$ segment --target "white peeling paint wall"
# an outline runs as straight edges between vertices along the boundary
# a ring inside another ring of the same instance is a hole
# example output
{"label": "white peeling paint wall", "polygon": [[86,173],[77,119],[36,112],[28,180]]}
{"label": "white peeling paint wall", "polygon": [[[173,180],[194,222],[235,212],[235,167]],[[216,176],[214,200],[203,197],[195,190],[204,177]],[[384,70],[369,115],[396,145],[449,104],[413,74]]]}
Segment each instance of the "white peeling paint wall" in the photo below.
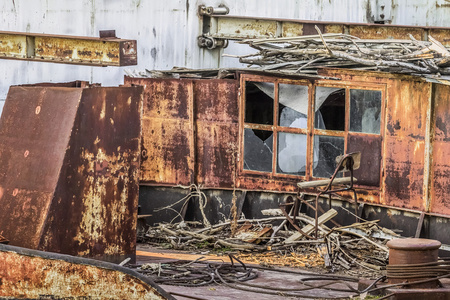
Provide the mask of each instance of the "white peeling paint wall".
{"label": "white peeling paint wall", "polygon": [[[87,36],[98,36],[99,30],[115,29],[118,37],[138,40],[138,65],[130,69],[170,69],[175,66],[194,68],[233,67],[239,66],[238,60],[222,56],[223,53],[232,54],[245,54],[251,51],[247,46],[231,43],[227,49],[211,51],[197,47],[197,37],[201,31],[197,9],[199,5],[216,6],[223,4],[230,8],[230,15],[345,22],[372,22],[374,13],[378,13],[381,5],[387,6],[385,9],[393,24],[431,26],[449,26],[448,21],[450,17],[450,0],[424,0],[225,0],[221,1],[205,0],[201,1],[185,0],[84,0],[80,1],[56,0],[1,0],[0,5],[0,31],[10,31]],[[7,60],[0,60],[0,101],[6,98],[9,86],[13,85],[42,82],[63,82],[77,80],[84,80],[100,83],[104,86],[117,85],[123,83],[124,67],[94,67]]]}

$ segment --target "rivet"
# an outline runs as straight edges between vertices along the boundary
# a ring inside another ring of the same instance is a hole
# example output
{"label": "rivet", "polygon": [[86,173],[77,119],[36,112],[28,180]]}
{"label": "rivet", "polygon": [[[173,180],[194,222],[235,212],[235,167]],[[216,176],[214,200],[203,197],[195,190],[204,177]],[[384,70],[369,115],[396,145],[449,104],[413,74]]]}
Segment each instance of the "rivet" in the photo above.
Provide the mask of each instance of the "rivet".
{"label": "rivet", "polygon": [[40,113],[41,107],[39,106],[37,106],[35,110],[35,113],[36,115]]}

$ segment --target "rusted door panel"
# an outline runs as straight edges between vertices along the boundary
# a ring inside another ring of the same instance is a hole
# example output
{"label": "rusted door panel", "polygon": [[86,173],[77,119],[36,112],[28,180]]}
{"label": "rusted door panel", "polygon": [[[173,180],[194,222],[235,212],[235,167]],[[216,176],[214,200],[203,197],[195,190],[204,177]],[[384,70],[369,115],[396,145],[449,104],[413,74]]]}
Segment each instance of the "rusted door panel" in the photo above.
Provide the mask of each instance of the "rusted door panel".
{"label": "rusted door panel", "polygon": [[431,188],[431,200],[430,211],[436,213],[450,215],[450,202],[449,198],[450,192],[450,86],[435,84],[434,86],[435,113],[434,142],[433,140],[432,163]]}
{"label": "rusted door panel", "polygon": [[5,245],[0,245],[0,297],[10,299],[155,299],[175,299],[149,279],[129,269],[113,264],[94,260],[27,249]]}
{"label": "rusted door panel", "polygon": [[354,176],[358,179],[357,184],[362,185],[378,187],[380,182],[381,162],[381,158],[382,140],[381,136],[371,135],[358,135],[349,133],[348,137],[347,152],[348,153],[361,151],[361,163],[360,168],[354,171]]}
{"label": "rusted door panel", "polygon": [[190,174],[193,169],[190,154],[191,133],[189,121],[170,119],[161,119],[144,117],[142,134],[143,136],[143,150],[140,180],[147,183],[175,184],[190,185]]}
{"label": "rusted door panel", "polygon": [[8,94],[0,121],[0,201],[2,209],[0,211],[0,227],[12,244],[25,247],[34,248],[38,246],[41,231],[45,221],[47,212],[59,177],[61,167],[80,99],[82,91],[78,89],[58,88],[50,90],[43,88],[33,88],[11,87]]}
{"label": "rusted door panel", "polygon": [[424,141],[415,141],[411,139],[402,139],[386,137],[386,149],[390,149],[385,154],[385,172],[384,176],[385,194],[384,204],[402,208],[416,209],[420,210],[424,209],[423,189],[424,175],[424,167],[425,145]]}
{"label": "rusted door panel", "polygon": [[425,140],[428,120],[427,115],[430,87],[429,83],[411,80],[392,80],[388,87],[386,136],[384,150],[385,171],[384,178],[384,198],[383,203],[397,207],[423,210],[425,207],[424,192],[423,187],[424,183],[425,153]]}
{"label": "rusted door panel", "polygon": [[196,80],[194,83],[194,90],[196,110],[196,119],[204,121],[209,121],[217,123],[223,122],[232,123],[238,123],[239,117],[238,99],[237,95],[239,86],[239,82],[236,80]]}
{"label": "rusted door panel", "polygon": [[416,140],[425,140],[427,121],[427,113],[430,90],[430,84],[426,82],[399,80],[395,80],[388,88],[387,118],[387,122],[386,126],[387,130],[387,135],[398,137],[404,137]]}
{"label": "rusted door panel", "polygon": [[192,80],[141,78],[125,77],[125,85],[139,85],[144,86],[144,98],[142,144],[142,158],[140,178],[141,182],[163,184],[176,184],[189,185],[193,179],[194,162],[193,101]]}
{"label": "rusted door panel", "polygon": [[214,187],[229,188],[233,187],[234,182],[233,175],[238,165],[237,159],[238,139],[238,124],[233,124],[219,125],[214,123],[197,121],[197,131],[198,135],[197,140],[197,166],[198,170],[197,179],[198,183],[206,187]]}
{"label": "rusted door panel", "polygon": [[123,87],[119,88],[95,88],[83,89],[83,95],[64,162],[61,169],[61,173],[41,239],[39,248],[47,251],[58,252],[118,261],[125,257],[134,255],[136,244],[136,227],[140,155],[140,109],[143,89],[139,87]]}
{"label": "rusted door panel", "polygon": [[237,91],[238,93],[238,81],[234,80],[195,80],[194,85],[195,107],[196,145],[197,183],[207,187],[218,187],[229,188],[234,185],[233,178],[238,165],[237,160],[238,142],[239,138],[238,133],[238,125],[239,115]]}

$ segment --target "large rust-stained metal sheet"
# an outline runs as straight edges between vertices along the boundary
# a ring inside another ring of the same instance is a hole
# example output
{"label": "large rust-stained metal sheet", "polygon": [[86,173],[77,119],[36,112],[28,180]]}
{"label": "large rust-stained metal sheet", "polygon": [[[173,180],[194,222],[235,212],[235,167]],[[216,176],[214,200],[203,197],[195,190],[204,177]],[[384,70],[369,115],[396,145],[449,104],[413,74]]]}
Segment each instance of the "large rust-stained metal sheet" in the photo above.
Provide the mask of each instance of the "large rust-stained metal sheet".
{"label": "large rust-stained metal sheet", "polygon": [[430,85],[424,81],[407,80],[395,80],[388,86],[386,135],[384,149],[385,170],[384,177],[384,199],[383,204],[404,208],[424,210],[426,201],[424,198],[424,181],[426,177],[424,173],[425,165],[426,132],[428,120],[427,113],[429,102]]}
{"label": "large rust-stained metal sheet", "polygon": [[142,183],[174,184],[189,185],[193,180],[194,161],[193,130],[192,120],[193,110],[192,80],[133,78],[125,77],[125,84],[144,85],[144,100],[142,138],[142,158],[140,178]]}
{"label": "large rust-stained metal sheet", "polygon": [[82,98],[71,137],[52,205],[49,210],[46,224],[41,239],[40,248],[48,251],[66,253],[115,261],[119,261],[129,256],[134,256],[136,244],[136,232],[140,154],[140,109],[143,89],[139,87],[114,87],[110,88],[94,88],[84,89]]}
{"label": "large rust-stained metal sheet", "polygon": [[0,124],[0,201],[2,209],[0,211],[0,229],[14,245],[36,249],[39,245],[40,237],[59,177],[61,164],[62,165],[82,93],[82,89],[30,87],[11,87],[4,107]]}
{"label": "large rust-stained metal sheet", "polygon": [[57,254],[4,245],[0,245],[0,298],[13,299],[127,299],[170,300],[175,299],[149,279],[129,269],[114,264],[83,258]]}
{"label": "large rust-stained metal sheet", "polygon": [[115,37],[101,38],[42,34],[0,31],[0,58],[59,63],[106,66],[125,66],[137,64],[137,45],[136,40],[132,40],[120,39]]}
{"label": "large rust-stained metal sheet", "polygon": [[431,196],[430,211],[439,214],[450,215],[450,202],[449,198],[450,192],[450,113],[450,86],[434,84],[433,87],[435,118],[434,137],[433,141],[432,156]]}
{"label": "large rust-stained metal sheet", "polygon": [[238,81],[234,80],[195,80],[194,85],[195,104],[196,110],[195,116],[196,124],[196,151],[197,182],[203,186],[208,187],[218,187],[231,188],[235,184],[234,180],[238,170],[236,170],[238,155],[239,126],[238,125],[239,118],[238,99],[237,95],[238,91]]}
{"label": "large rust-stained metal sheet", "polygon": [[65,88],[48,86],[44,87],[12,87],[8,96],[0,123],[0,147],[2,156],[0,162],[4,167],[0,179],[2,191],[0,218],[1,229],[12,244],[31,248],[116,261],[135,254],[135,236],[138,194],[138,178],[140,154],[140,119],[142,87],[100,88]]}

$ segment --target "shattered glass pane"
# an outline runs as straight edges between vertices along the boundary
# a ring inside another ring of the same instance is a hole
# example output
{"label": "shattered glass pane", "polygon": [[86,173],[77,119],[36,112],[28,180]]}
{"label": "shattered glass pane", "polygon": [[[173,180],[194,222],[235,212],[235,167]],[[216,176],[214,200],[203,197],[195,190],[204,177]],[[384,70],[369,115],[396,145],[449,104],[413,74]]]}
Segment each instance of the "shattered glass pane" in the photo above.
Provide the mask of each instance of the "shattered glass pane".
{"label": "shattered glass pane", "polygon": [[274,100],[274,83],[262,82],[253,82],[247,81],[245,84],[245,122],[249,123],[273,125]]}
{"label": "shattered glass pane", "polygon": [[300,128],[307,129],[308,98],[308,86],[287,84],[279,84],[279,126],[289,127],[296,128]]}
{"label": "shattered glass pane", "polygon": [[381,101],[381,91],[364,90],[352,89],[350,92],[350,131],[356,132],[369,133],[379,134],[380,132]]}
{"label": "shattered glass pane", "polygon": [[307,141],[307,135],[303,134],[296,134],[280,132],[278,135],[278,144],[277,169],[277,173],[299,175],[305,175],[306,167]]}
{"label": "shattered glass pane", "polygon": [[[315,165],[313,171],[313,177],[319,177],[330,178],[333,174],[336,167],[336,157],[340,155],[344,154],[345,144],[344,137],[323,136],[316,135],[314,138],[314,159]],[[338,175],[342,176],[342,173]]]}
{"label": "shattered glass pane", "polygon": [[268,172],[272,172],[273,134],[271,131],[257,130],[253,129],[245,128],[244,133],[244,170],[250,170]]}
{"label": "shattered glass pane", "polygon": [[343,131],[345,130],[345,89],[340,88],[326,87],[322,87],[318,86],[320,87],[316,87],[315,94],[315,129],[321,129]]}

